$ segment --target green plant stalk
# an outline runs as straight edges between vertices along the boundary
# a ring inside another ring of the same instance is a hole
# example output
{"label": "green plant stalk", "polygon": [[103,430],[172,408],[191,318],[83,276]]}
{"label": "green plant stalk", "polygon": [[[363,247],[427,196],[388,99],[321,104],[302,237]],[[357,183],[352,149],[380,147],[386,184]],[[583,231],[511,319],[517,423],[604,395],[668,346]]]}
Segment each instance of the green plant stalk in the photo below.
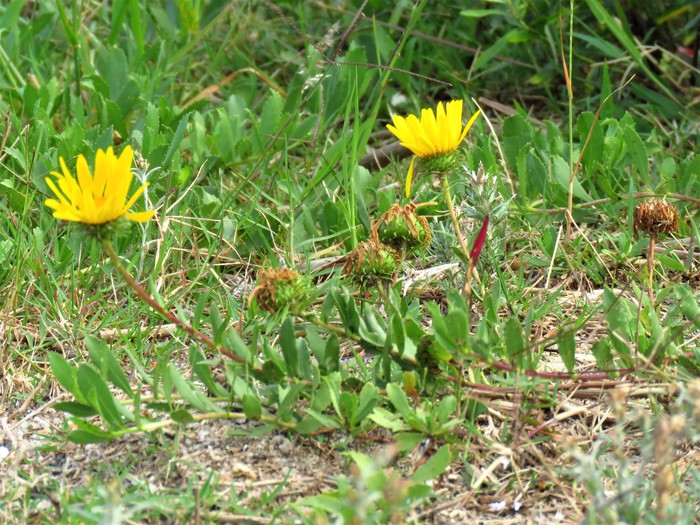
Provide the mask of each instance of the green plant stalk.
{"label": "green plant stalk", "polygon": [[[183,321],[160,305],[133,277],[126,269],[121,262],[110,240],[100,239],[103,245],[114,265],[122,277],[137,295],[141,299],[145,302],[155,311],[193,337],[215,350],[241,364],[250,365],[245,360],[228,349],[218,344],[210,337],[195,329],[187,323]],[[261,368],[254,371],[262,372]]]}
{"label": "green plant stalk", "polygon": [[[128,427],[121,430],[110,432],[110,436],[114,438],[139,432],[150,432],[174,425],[181,425],[181,423],[172,419],[167,419],[159,421],[143,424],[137,427]],[[243,413],[233,412],[212,412],[203,414],[193,415],[193,422],[216,419],[228,419],[243,420],[250,418]],[[286,429],[292,429],[295,425],[270,416],[261,415],[258,421],[265,423],[270,423]]]}
{"label": "green plant stalk", "polygon": [[569,178],[568,197],[566,219],[567,223],[566,238],[565,244],[568,246],[571,239],[571,235],[573,219],[573,202],[574,182],[576,173],[573,155],[573,90],[571,76],[573,61],[573,24],[574,0],[570,0],[569,39],[569,47],[568,68],[565,62],[563,65],[567,71],[566,78],[568,101],[568,120],[569,142],[569,166],[570,174]]}
{"label": "green plant stalk", "polygon": [[[460,247],[466,258],[470,260],[470,253],[460,229],[459,224],[451,194],[447,174],[443,172],[441,175],[441,184],[446,205],[447,205],[452,225],[455,231]],[[462,289],[462,292],[465,297],[471,297],[471,292],[470,281],[473,270],[471,261],[465,277],[465,282]]]}
{"label": "green plant stalk", "polygon": [[462,236],[456,212],[450,191],[448,178],[446,173],[441,173],[441,184],[445,201],[447,206],[451,221],[461,248],[466,258],[469,258],[469,251],[463,236]]}
{"label": "green plant stalk", "polygon": [[648,273],[648,294],[652,308],[654,305],[653,277],[654,270],[655,260],[655,251],[656,235],[652,234],[650,238],[648,249],[647,261]]}

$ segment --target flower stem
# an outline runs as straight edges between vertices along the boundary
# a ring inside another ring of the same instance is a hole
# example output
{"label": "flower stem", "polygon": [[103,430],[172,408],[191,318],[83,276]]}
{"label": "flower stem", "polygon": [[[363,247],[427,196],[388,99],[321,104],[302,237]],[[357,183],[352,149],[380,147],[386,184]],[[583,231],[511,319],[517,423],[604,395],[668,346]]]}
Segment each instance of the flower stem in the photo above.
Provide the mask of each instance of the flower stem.
{"label": "flower stem", "polygon": [[112,262],[120,274],[135,293],[155,311],[180,328],[188,334],[220,353],[242,364],[248,364],[243,358],[237,355],[230,350],[216,343],[213,339],[194,328],[160,305],[133,277],[127,270],[121,262],[111,242],[103,238],[101,241]]}
{"label": "flower stem", "polygon": [[453,228],[454,228],[460,247],[465,257],[470,261],[469,266],[462,291],[462,294],[468,299],[471,295],[471,291],[470,282],[473,269],[469,251],[464,238],[461,232],[453,201],[451,195],[447,174],[443,173],[441,176],[441,181],[444,197],[449,213]]}
{"label": "flower stem", "polygon": [[647,262],[648,268],[648,294],[652,308],[654,304],[653,279],[654,266],[655,262],[655,247],[656,235],[650,235],[650,240],[648,248]]}
{"label": "flower stem", "polygon": [[455,231],[460,247],[466,258],[469,258],[469,251],[463,236],[462,236],[453,201],[451,195],[447,174],[443,173],[441,176],[441,181],[443,193],[453,227]]}

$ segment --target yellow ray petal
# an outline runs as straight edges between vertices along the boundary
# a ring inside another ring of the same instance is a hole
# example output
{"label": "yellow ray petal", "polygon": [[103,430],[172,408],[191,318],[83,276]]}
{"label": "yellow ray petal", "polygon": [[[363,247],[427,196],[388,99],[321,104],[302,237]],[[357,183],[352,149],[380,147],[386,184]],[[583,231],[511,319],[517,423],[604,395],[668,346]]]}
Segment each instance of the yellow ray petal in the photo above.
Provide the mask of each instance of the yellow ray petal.
{"label": "yellow ray petal", "polygon": [[472,116],[467,123],[463,131],[459,141],[460,145],[462,141],[463,141],[467,134],[470,129],[482,111],[479,108]]}
{"label": "yellow ray petal", "polygon": [[410,197],[410,193],[412,182],[414,170],[415,160],[416,162],[416,156],[414,156],[411,161],[408,171],[406,180],[406,184],[405,188],[406,192],[406,198]]}
{"label": "yellow ray petal", "polygon": [[128,212],[124,215],[129,219],[138,222],[146,222],[151,219],[154,215],[155,211],[153,210],[147,210],[149,211],[135,212]]}

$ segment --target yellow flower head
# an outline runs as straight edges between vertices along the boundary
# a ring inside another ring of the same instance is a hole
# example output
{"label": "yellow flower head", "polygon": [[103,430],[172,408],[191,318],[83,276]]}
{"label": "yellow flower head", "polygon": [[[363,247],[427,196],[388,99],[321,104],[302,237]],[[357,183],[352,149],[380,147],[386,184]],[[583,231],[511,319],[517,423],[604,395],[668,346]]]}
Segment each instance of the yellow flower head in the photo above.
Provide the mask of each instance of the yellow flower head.
{"label": "yellow flower head", "polygon": [[463,141],[481,111],[479,110],[469,119],[466,126],[462,127],[463,100],[449,101],[445,106],[442,102],[438,103],[436,114],[430,109],[422,109],[420,119],[413,114],[406,117],[392,115],[393,125],[389,124],[387,128],[397,137],[402,145],[414,153],[407,176],[406,185],[406,195],[409,196],[416,157],[423,159],[453,153]]}
{"label": "yellow flower head", "polygon": [[118,158],[113,152],[112,146],[105,151],[97,149],[93,176],[83,155],[79,155],[77,162],[77,179],[71,175],[63,158],[59,158],[62,173],[50,172],[57,180],[46,177],[46,182],[56,197],[47,199],[44,204],[54,210],[53,216],[58,219],[78,222],[90,225],[99,225],[113,221],[123,216],[133,221],[144,222],[153,217],[154,210],[139,212],[128,211],[149,184],[142,184],[127,202],[127,196],[133,177],[131,170],[133,151],[131,147],[127,145]]}

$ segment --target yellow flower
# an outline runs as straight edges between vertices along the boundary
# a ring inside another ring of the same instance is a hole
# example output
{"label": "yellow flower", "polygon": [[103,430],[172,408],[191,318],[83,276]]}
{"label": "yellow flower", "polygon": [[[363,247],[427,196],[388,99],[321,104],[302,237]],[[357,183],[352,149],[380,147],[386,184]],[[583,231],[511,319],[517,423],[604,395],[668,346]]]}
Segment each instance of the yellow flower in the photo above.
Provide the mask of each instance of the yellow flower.
{"label": "yellow flower", "polygon": [[56,181],[46,176],[46,182],[56,197],[47,199],[44,204],[54,210],[53,216],[58,219],[78,222],[90,225],[99,225],[113,221],[123,216],[133,221],[144,222],[153,217],[154,210],[139,212],[128,211],[149,184],[142,184],[130,199],[126,201],[133,177],[131,170],[133,151],[131,147],[127,145],[118,158],[110,146],[106,151],[98,150],[96,156],[93,176],[83,155],[79,155],[77,162],[77,179],[71,175],[63,158],[59,158],[62,173],[51,172]]}
{"label": "yellow flower", "polygon": [[413,152],[414,156],[409,167],[406,183],[406,195],[409,197],[416,157],[423,159],[436,157],[454,152],[463,141],[481,111],[479,110],[471,117],[463,129],[462,124],[463,100],[453,100],[444,105],[441,101],[437,107],[437,117],[432,109],[422,109],[420,119],[413,114],[406,117],[392,115],[393,125],[389,124],[387,128],[397,137],[402,145]]}

